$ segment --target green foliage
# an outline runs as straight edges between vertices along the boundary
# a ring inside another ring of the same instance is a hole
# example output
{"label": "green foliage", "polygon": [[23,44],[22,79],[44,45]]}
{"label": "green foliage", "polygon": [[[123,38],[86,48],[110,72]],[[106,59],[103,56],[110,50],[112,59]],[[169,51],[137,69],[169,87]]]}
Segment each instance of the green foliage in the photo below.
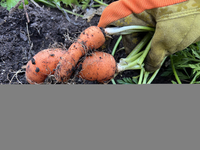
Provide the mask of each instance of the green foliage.
{"label": "green foliage", "polygon": [[[39,2],[44,4],[50,7],[55,7],[55,3],[56,4],[60,6],[61,2],[67,7],[72,7],[72,5],[75,5],[80,7],[84,10],[85,9],[90,5],[88,4],[92,1],[90,0],[33,0],[38,3]],[[8,11],[9,10],[17,4],[20,0],[1,0],[0,2],[0,6],[5,7],[6,7]],[[103,4],[106,5],[102,0],[101,1],[97,0],[94,0],[101,5]],[[25,0],[25,4],[28,4],[28,0]],[[19,7],[19,8],[23,8],[23,7],[22,3]]]}
{"label": "green foliage", "polygon": [[177,82],[172,80],[172,82],[171,80],[172,84],[177,84]]}
{"label": "green foliage", "polygon": [[90,0],[83,0],[81,1],[82,5],[82,8],[83,10],[87,8],[89,4]]}
{"label": "green foliage", "polygon": [[80,5],[78,0],[56,0],[63,3],[67,6],[70,6],[71,8],[72,4],[79,5]]}
{"label": "green foliage", "polygon": [[[0,2],[0,6],[5,7],[9,12],[10,10],[10,9],[14,7],[15,5],[16,7],[16,4],[21,0],[3,0]],[[21,10],[23,8],[23,4],[21,3],[19,7]],[[25,5],[29,4],[28,3],[28,0],[24,0]]]}
{"label": "green foliage", "polygon": [[65,3],[66,8],[68,6],[72,7],[72,4],[79,6],[81,6],[81,7],[83,10],[87,8],[89,4],[90,0],[57,0],[63,3],[64,5]]}
{"label": "green foliage", "polygon": [[6,7],[7,9],[8,10],[9,10],[17,4],[20,0],[2,0],[0,3],[0,4],[2,7]]}
{"label": "green foliage", "polygon": [[72,3],[73,4],[77,6],[81,6],[83,10],[84,9],[87,8],[89,4],[90,0],[54,0],[52,1],[56,1],[60,3],[61,1],[64,5],[65,3],[66,8],[67,7],[69,6],[72,7]]}
{"label": "green foliage", "polygon": [[135,77],[129,78],[131,77],[127,77],[125,78],[119,79],[116,81],[120,84],[137,84],[138,82],[138,76],[137,78]]}
{"label": "green foliage", "polygon": [[[19,9],[23,9],[23,4],[21,3],[19,7]],[[28,0],[24,0],[25,5],[27,5],[28,4]]]}
{"label": "green foliage", "polygon": [[7,7],[7,4],[5,0],[3,0],[0,2],[0,6],[5,7]]}
{"label": "green foliage", "polygon": [[[170,56],[173,56],[171,57],[173,61],[173,65],[175,69],[179,79],[182,80],[187,80],[192,82],[190,82],[191,84],[195,83],[199,83],[200,81],[197,81],[200,76],[200,42],[198,42],[196,43],[191,45],[185,49]],[[173,69],[169,66],[167,70],[161,75],[164,76],[169,76],[174,74],[173,71]],[[171,82],[174,83],[175,81]]]}

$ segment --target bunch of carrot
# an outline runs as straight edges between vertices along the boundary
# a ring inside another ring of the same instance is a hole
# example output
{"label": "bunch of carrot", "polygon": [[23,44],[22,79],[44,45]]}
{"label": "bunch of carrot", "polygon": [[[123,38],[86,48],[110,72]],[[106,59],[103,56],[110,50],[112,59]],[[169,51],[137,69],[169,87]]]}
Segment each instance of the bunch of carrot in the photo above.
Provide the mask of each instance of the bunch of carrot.
{"label": "bunch of carrot", "polygon": [[55,50],[49,49],[41,51],[34,56],[27,64],[26,69],[26,77],[27,81],[31,84],[39,84],[44,82],[45,78],[49,75],[50,75],[54,74],[57,81],[60,82],[67,82],[67,81],[75,70],[77,64],[80,58],[85,55],[88,51],[93,49],[97,49],[104,44],[105,40],[105,35],[104,31],[100,28],[96,26],[91,26],[85,30],[81,33],[76,41],[71,45],[67,51],[62,51],[61,49],[57,49]]}
{"label": "bunch of carrot", "polygon": [[27,81],[31,84],[42,84],[48,75],[54,75],[56,80],[59,82],[67,82],[71,76],[74,71],[78,68],[80,68],[79,77],[92,81],[96,80],[99,82],[104,82],[108,81],[112,79],[120,72],[126,70],[137,69],[141,69],[143,66],[143,62],[150,48],[151,40],[144,51],[140,52],[141,48],[149,41],[153,34],[148,33],[144,38],[142,44],[138,44],[138,46],[129,54],[127,58],[121,59],[119,63],[116,62],[113,55],[103,52],[94,52],[89,56],[87,56],[83,62],[79,62],[80,58],[84,56],[91,50],[97,49],[105,43],[105,39],[106,35],[119,34],[129,34],[132,32],[136,32],[153,31],[154,29],[148,27],[132,26],[117,28],[107,28],[103,29],[96,26],[91,26],[86,29],[80,34],[78,38],[67,50],[58,49],[49,49],[43,50],[38,53],[27,63],[26,68],[26,77]]}

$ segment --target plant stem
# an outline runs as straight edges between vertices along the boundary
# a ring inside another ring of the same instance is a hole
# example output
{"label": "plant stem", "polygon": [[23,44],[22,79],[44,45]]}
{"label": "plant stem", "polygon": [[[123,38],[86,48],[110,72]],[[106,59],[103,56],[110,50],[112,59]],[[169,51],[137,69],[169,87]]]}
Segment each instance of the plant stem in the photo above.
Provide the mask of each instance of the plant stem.
{"label": "plant stem", "polygon": [[115,44],[114,48],[113,49],[112,54],[114,57],[114,55],[119,44],[122,38],[122,36],[120,36]]}
{"label": "plant stem", "polygon": [[129,63],[126,65],[123,63],[122,62],[122,66],[119,62],[118,65],[119,70],[130,70],[137,69],[141,69],[142,65],[143,67],[143,62],[150,49],[151,45],[151,40],[145,49],[142,54],[139,58],[136,58],[136,60],[131,62],[127,62]]}
{"label": "plant stem", "polygon": [[151,31],[155,31],[155,29],[150,27],[144,26],[135,25],[131,25],[131,26],[115,27],[109,27],[105,28],[105,33],[111,35],[123,35],[130,34],[134,32],[144,32]]}
{"label": "plant stem", "polygon": [[52,7],[57,7],[55,5],[47,1],[43,0],[36,0],[39,2],[43,3]]}
{"label": "plant stem", "polygon": [[[60,4],[58,4],[54,2],[53,3],[55,4],[55,8],[56,6],[59,10],[64,11],[70,14],[75,15],[81,17],[83,17],[83,15],[78,14],[68,10],[61,7]],[[64,12],[63,11],[63,13],[64,13]]]}
{"label": "plant stem", "polygon": [[196,79],[198,74],[196,74],[190,83],[190,84],[194,84],[194,83]]}
{"label": "plant stem", "polygon": [[143,51],[140,52],[129,58],[121,58],[119,63],[122,65],[127,65],[127,64],[132,62],[136,60],[137,59],[142,55]]}
{"label": "plant stem", "polygon": [[145,70],[144,77],[142,84],[147,84],[147,79],[150,73],[151,72],[146,72]]}
{"label": "plant stem", "polygon": [[95,8],[96,7],[100,7],[102,5],[92,5],[91,7]]}
{"label": "plant stem", "polygon": [[[115,75],[115,76],[120,72],[127,70],[132,70],[141,69],[140,71],[140,75],[138,84],[142,84],[142,83],[146,84],[149,73],[150,72],[145,72],[144,65],[144,60],[146,57],[151,47],[152,37],[152,32],[148,32],[139,43],[126,58],[121,58],[120,61],[117,65],[117,72]],[[154,31],[154,28],[152,28],[144,26],[127,26],[123,27],[119,27],[105,28],[106,35],[107,34],[120,34],[120,36],[117,41],[113,49],[112,53],[113,57],[115,53],[118,45],[122,38],[122,34],[126,34],[140,31],[138,32]],[[146,50],[141,51],[141,49],[147,44],[147,45],[145,49]],[[148,45],[147,42],[148,42],[149,42]],[[114,83],[112,80],[111,81]],[[143,78],[144,76],[144,80]]]}
{"label": "plant stem", "polygon": [[122,65],[118,63],[117,66],[117,72],[120,72],[128,70],[134,70],[141,69],[141,66],[137,64],[137,61],[133,61],[135,62],[130,63],[127,65]]}
{"label": "plant stem", "polygon": [[141,65],[142,65],[142,64],[148,53],[151,47],[152,40],[152,38],[150,42],[149,42],[142,55],[138,60],[138,64]]}
{"label": "plant stem", "polygon": [[112,84],[116,84],[115,80],[113,79],[115,78],[111,79]]}
{"label": "plant stem", "polygon": [[182,84],[177,74],[175,67],[174,67],[172,55],[170,55],[171,66],[175,77],[178,83],[178,84]]}
{"label": "plant stem", "polygon": [[124,71],[126,70],[130,70],[141,69],[143,66],[144,65],[143,62],[150,49],[151,45],[151,40],[143,52],[141,56],[134,61],[130,62],[129,61],[127,65],[118,63],[118,72]]}
{"label": "plant stem", "polygon": [[75,15],[81,17],[83,17],[83,15],[78,14],[71,11],[65,9],[60,6],[60,3],[56,3],[55,1],[51,2],[50,2],[43,0],[36,0],[39,2],[43,3],[52,7],[57,8],[62,11],[64,11],[70,14]]}
{"label": "plant stem", "polygon": [[[154,80],[158,73],[160,69],[160,68],[156,70],[148,81],[147,84],[151,84],[153,80]],[[165,61],[167,57],[165,57],[162,62],[161,65],[162,66]]]}
{"label": "plant stem", "polygon": [[147,41],[148,43],[152,36],[152,33],[148,32],[150,33],[147,33],[144,37],[137,45],[126,58],[129,58],[133,56],[139,52],[145,45],[146,43],[147,45]]}
{"label": "plant stem", "polygon": [[142,80],[144,75],[144,68],[142,67],[140,71],[140,74],[138,84],[142,84]]}
{"label": "plant stem", "polygon": [[96,2],[102,5],[107,6],[109,5],[105,3],[98,0],[93,0]]}
{"label": "plant stem", "polygon": [[64,9],[63,8],[64,11],[70,14],[75,15],[81,17],[83,17],[83,15],[78,14],[68,10]]}

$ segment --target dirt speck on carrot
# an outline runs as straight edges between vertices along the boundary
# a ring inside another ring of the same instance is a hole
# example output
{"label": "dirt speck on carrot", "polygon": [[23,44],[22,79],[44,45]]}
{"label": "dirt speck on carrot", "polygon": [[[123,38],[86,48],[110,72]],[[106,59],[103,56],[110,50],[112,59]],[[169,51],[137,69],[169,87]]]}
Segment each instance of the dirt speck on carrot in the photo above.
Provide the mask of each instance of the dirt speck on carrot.
{"label": "dirt speck on carrot", "polygon": [[32,57],[31,61],[34,66],[35,63],[35,59],[33,58]]}
{"label": "dirt speck on carrot", "polygon": [[40,69],[37,67],[36,66],[35,72],[39,72]]}

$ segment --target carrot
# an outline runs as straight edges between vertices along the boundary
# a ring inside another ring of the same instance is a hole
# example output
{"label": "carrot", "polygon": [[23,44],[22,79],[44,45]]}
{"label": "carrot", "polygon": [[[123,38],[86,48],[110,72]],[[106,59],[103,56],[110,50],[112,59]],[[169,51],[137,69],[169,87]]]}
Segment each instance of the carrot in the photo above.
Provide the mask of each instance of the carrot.
{"label": "carrot", "polygon": [[97,51],[91,54],[91,55],[86,57],[84,61],[78,64],[78,68],[81,68],[81,70],[79,73],[79,77],[87,80],[94,81],[102,82],[102,83],[107,81],[113,78],[115,74],[117,68],[117,64],[113,56],[110,54],[103,52]]}
{"label": "carrot", "polygon": [[[120,58],[119,63],[116,63],[115,59],[113,57],[114,53],[113,55],[103,52],[94,52],[89,56],[88,56],[79,64],[80,68],[77,69],[81,71],[79,73],[79,77],[80,77],[87,80],[93,81],[97,80],[99,82],[106,82],[113,78],[119,73],[128,70],[136,70],[140,69],[141,71],[141,75],[144,68],[144,62],[145,58],[149,51],[151,47],[152,38],[151,40],[149,39],[153,36],[152,35],[151,33],[147,33],[146,35],[140,42],[132,51],[126,58]],[[142,51],[143,47],[147,44],[146,48]],[[115,71],[114,70],[114,64],[116,64]]]}
{"label": "carrot", "polygon": [[39,84],[43,83],[45,79],[46,79],[48,75],[50,75],[54,74],[55,70],[56,67],[61,58],[61,56],[65,54],[66,52],[66,51],[60,48],[54,48],[56,49],[51,48],[53,49],[46,49],[39,52],[30,60],[29,61],[26,66],[26,74],[25,72],[26,80],[31,84]]}
{"label": "carrot", "polygon": [[105,35],[102,29],[96,26],[90,26],[81,33],[76,41],[71,45],[67,51],[62,57],[62,58],[59,62],[56,68],[55,74],[54,75],[57,81],[60,82],[67,82],[67,81],[71,76],[75,69],[78,62],[81,57],[85,55],[88,51],[93,49],[97,49],[104,44],[105,40]]}
{"label": "carrot", "polygon": [[95,52],[94,52],[89,56],[86,57],[83,61],[78,64],[78,70],[80,70],[79,74],[78,75],[80,78],[92,81],[97,81],[101,83],[104,83],[112,79],[120,72],[127,70],[132,70],[141,69],[142,67],[142,65],[138,64],[137,61],[141,58],[142,54],[142,52],[139,53],[133,57],[131,58],[134,59],[135,59],[135,61],[125,64],[117,63],[112,55],[108,53],[97,51]]}

